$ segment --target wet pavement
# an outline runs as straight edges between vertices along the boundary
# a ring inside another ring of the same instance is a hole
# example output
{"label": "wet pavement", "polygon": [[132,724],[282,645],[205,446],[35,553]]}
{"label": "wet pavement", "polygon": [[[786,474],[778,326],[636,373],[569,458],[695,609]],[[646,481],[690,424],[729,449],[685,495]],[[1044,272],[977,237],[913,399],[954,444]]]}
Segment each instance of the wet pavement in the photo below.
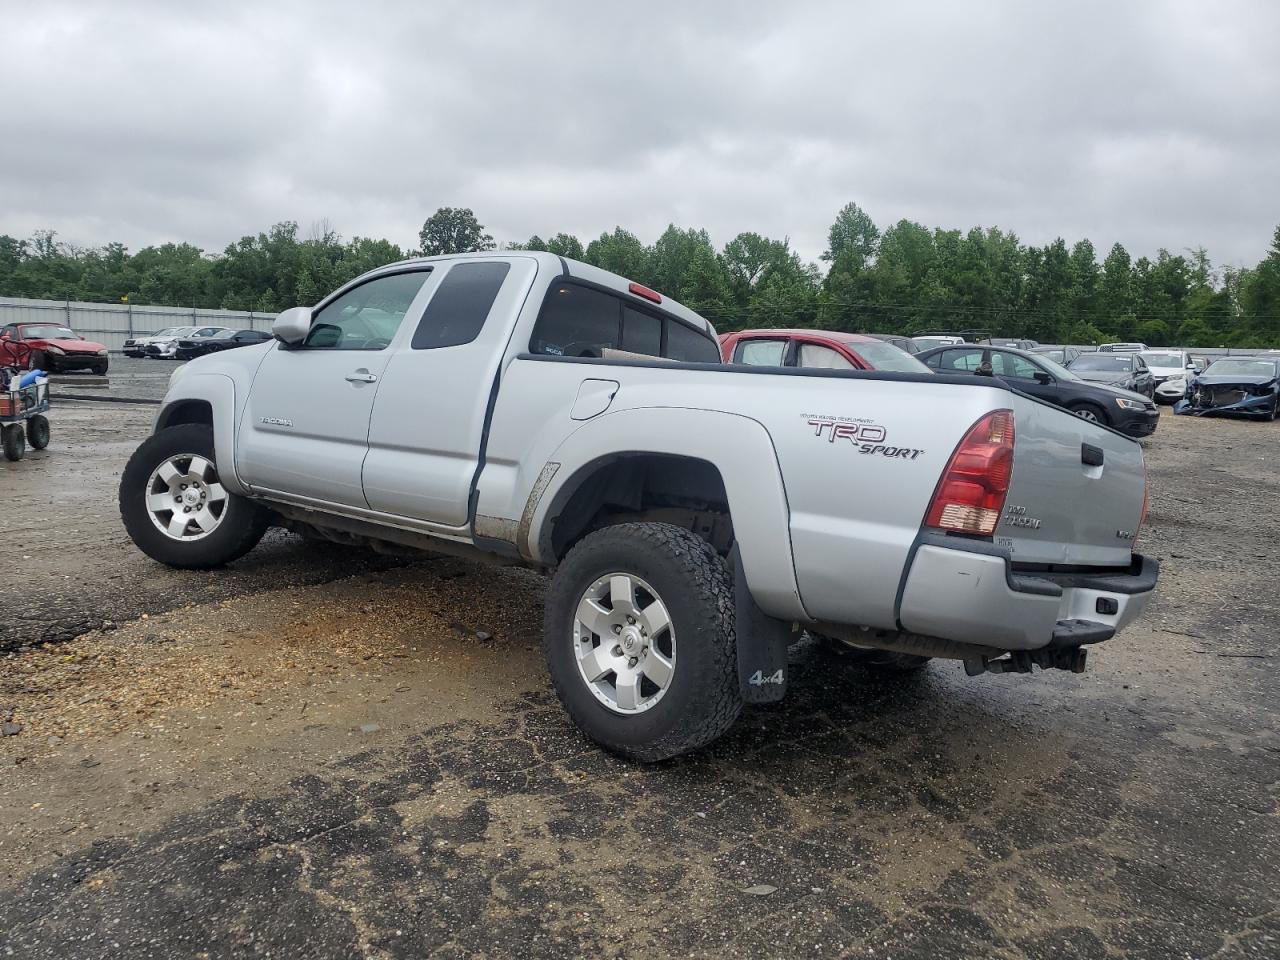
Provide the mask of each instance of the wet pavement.
{"label": "wet pavement", "polygon": [[[1088,673],[966,678],[959,664],[936,661],[916,677],[878,677],[807,641],[794,647],[791,695],[781,706],[748,710],[727,737],[703,753],[649,768],[622,763],[581,739],[551,696],[538,648],[542,580],[531,572],[436,560],[401,565],[279,534],[227,571],[183,575],[148,563],[127,544],[114,511],[114,479],[152,412],[95,403],[59,408],[50,449],[20,464],[0,464],[0,540],[20,546],[33,580],[0,582],[4,605],[23,614],[5,623],[0,698],[23,732],[0,740],[0,953],[26,957],[363,956],[1264,957],[1280,957],[1280,698],[1275,681],[1273,554],[1279,531],[1280,425],[1173,419],[1146,446],[1153,504],[1139,547],[1164,563],[1163,585],[1144,622],[1091,653]],[[95,626],[87,635],[46,644],[50,607],[57,623]]]}

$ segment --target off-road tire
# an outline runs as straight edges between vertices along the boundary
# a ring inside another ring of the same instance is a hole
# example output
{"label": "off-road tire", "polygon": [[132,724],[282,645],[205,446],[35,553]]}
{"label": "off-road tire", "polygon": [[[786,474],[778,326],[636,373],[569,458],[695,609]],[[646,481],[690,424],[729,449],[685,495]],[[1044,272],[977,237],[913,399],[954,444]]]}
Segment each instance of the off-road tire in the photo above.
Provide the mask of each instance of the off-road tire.
{"label": "off-road tire", "polygon": [[257,544],[269,526],[271,513],[254,501],[227,492],[225,512],[216,529],[199,540],[181,541],[168,537],[155,526],[146,505],[147,485],[153,471],[167,458],[182,454],[197,454],[215,465],[213,428],[203,424],[183,424],[161,430],[145,440],[131,456],[122,475],[119,491],[119,506],[124,527],[136,546],[151,558],[172,567],[186,569],[206,569],[221,566],[240,558]]}
{"label": "off-road tire", "polygon": [[[738,685],[732,576],[723,560],[708,543],[686,529],[669,524],[643,522],[610,526],[590,534],[575,545],[553,575],[545,600],[544,648],[553,685],[567,713],[588,737],[610,750],[637,761],[656,762],[703,747],[728,731],[743,706]],[[624,715],[611,710],[597,700],[578,671],[574,646],[574,626],[578,602],[592,583],[608,573],[629,573],[651,584],[668,609],[676,643],[675,669],[670,687],[659,702],[643,713]]]}
{"label": "off-road tire", "polygon": [[1082,401],[1069,406],[1068,410],[1079,417],[1082,411],[1087,411],[1093,414],[1096,421],[1105,426],[1110,426],[1110,421],[1106,412],[1103,408],[1096,404],[1088,401]]}
{"label": "off-road tire", "polygon": [[4,456],[7,460],[16,462],[22,459],[26,452],[27,442],[21,423],[5,424],[0,430],[0,446],[2,446]]}
{"label": "off-road tire", "polygon": [[46,449],[50,441],[50,427],[48,419],[44,415],[37,414],[30,417],[26,423],[26,439],[31,448],[38,450]]}

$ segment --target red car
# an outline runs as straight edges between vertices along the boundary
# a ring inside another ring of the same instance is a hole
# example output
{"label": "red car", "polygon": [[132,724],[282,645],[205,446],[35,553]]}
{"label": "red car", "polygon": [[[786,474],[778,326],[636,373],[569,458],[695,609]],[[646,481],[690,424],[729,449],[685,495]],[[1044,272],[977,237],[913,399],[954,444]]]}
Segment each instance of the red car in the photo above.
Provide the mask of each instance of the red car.
{"label": "red car", "polygon": [[88,368],[93,374],[104,375],[108,369],[108,348],[102,344],[87,340],[67,327],[59,324],[46,322],[10,323],[0,328],[0,364],[44,370],[51,373]]}
{"label": "red car", "polygon": [[870,370],[922,373],[931,373],[930,369],[903,350],[874,336],[831,331],[796,329],[757,329],[728,333],[720,335],[722,359],[727,363],[769,366]]}

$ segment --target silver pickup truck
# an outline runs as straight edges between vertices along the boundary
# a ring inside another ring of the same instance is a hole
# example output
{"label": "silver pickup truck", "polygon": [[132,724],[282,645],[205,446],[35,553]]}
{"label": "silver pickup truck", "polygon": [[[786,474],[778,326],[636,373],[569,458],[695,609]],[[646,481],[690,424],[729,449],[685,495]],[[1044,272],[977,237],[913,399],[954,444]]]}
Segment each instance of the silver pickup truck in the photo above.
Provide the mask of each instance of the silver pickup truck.
{"label": "silver pickup truck", "polygon": [[553,571],[546,597],[544,643],[552,681],[568,713],[590,738],[630,757],[653,761],[705,745],[731,726],[743,703],[777,700],[787,688],[787,646],[800,628],[842,642],[875,664],[910,670],[933,656],[961,660],[970,674],[1054,668],[1082,671],[1088,645],[1106,640],[1141,614],[1156,584],[1157,563],[1132,552],[1147,504],[1142,450],[1136,442],[985,378],[722,365],[712,325],[678,303],[611,273],[545,253],[507,252],[418,259],[380,268],[344,286],[314,307],[282,312],[269,343],[201,358],[175,372],[153,430],[128,463],[119,488],[123,521],[134,542],[155,560],[178,567],[214,567],[243,556],[272,524],[345,543],[480,557]]}

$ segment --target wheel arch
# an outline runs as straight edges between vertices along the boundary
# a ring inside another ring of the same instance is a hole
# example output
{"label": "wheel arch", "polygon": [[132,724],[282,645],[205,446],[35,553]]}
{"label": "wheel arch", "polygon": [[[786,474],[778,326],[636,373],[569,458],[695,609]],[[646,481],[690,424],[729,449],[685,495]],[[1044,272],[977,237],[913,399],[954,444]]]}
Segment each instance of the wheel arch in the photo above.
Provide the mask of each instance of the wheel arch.
{"label": "wheel arch", "polygon": [[521,525],[519,547],[528,559],[553,567],[582,535],[602,526],[600,509],[614,513],[618,522],[664,518],[655,511],[691,510],[706,522],[723,513],[724,524],[704,523],[710,530],[689,527],[707,538],[721,538],[720,547],[738,546],[750,594],[770,615],[790,619],[806,619],[796,582],[789,528],[790,514],[777,456],[766,428],[750,417],[714,411],[665,408],[633,408],[599,416],[569,436],[552,457],[543,475],[555,465],[550,480],[530,494]]}
{"label": "wheel arch", "polygon": [[224,374],[206,373],[186,373],[173,383],[155,419],[153,433],[171,427],[186,424],[204,424],[213,428],[215,453],[220,481],[233,493],[244,495],[249,492],[241,482],[235,468],[234,443],[236,415],[236,396],[234,380]]}

